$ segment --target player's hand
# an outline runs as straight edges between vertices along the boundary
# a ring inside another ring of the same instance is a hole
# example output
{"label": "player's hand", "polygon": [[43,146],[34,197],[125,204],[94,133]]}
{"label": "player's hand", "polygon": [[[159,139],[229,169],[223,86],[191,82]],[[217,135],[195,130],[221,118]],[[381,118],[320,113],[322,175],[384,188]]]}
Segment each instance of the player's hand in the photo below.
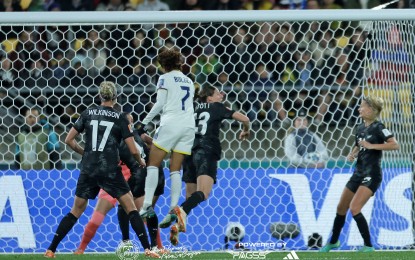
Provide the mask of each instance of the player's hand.
{"label": "player's hand", "polygon": [[373,145],[367,141],[365,140],[360,140],[358,144],[362,147],[366,148],[367,149],[372,149]]}
{"label": "player's hand", "polygon": [[347,156],[347,160],[350,162],[353,162],[355,159],[356,158],[354,154],[352,153],[351,153]]}
{"label": "player's hand", "polygon": [[147,134],[145,133],[140,136],[143,141],[149,146],[151,146],[153,142],[153,138],[152,138]]}
{"label": "player's hand", "polygon": [[139,136],[143,135],[144,134],[148,134],[148,126],[146,125],[142,125],[142,124],[137,127],[137,132]]}
{"label": "player's hand", "polygon": [[250,135],[250,131],[242,131],[239,136],[240,141],[241,140],[245,140],[249,139]]}
{"label": "player's hand", "polygon": [[142,158],[141,157],[139,163],[141,168],[142,166],[143,168],[146,167],[146,163],[144,159]]}

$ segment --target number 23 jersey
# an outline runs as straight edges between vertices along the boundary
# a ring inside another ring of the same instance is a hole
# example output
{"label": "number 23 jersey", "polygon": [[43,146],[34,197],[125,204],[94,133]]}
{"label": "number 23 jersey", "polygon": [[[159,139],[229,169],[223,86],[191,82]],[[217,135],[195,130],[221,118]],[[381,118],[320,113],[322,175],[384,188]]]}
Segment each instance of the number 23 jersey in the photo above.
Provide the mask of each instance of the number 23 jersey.
{"label": "number 23 jersey", "polygon": [[201,103],[196,105],[195,115],[196,123],[196,132],[194,144],[193,149],[201,148],[207,150],[215,156],[218,161],[221,155],[221,146],[219,138],[221,124],[224,119],[232,119],[232,115],[236,112],[226,107],[223,103],[216,102],[214,103]]}

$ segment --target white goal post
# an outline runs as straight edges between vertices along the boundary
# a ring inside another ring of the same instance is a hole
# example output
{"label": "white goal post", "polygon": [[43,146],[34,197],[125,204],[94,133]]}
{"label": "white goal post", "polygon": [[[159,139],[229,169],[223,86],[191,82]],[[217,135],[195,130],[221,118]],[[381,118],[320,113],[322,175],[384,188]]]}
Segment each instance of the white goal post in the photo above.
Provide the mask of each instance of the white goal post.
{"label": "white goal post", "polygon": [[[400,249],[414,242],[415,213],[414,176],[415,148],[414,144],[415,18],[413,9],[388,10],[344,10],[224,11],[110,12],[53,12],[1,13],[0,18],[0,121],[0,253],[44,252],[61,218],[72,206],[80,158],[63,143],[68,129],[85,108],[97,103],[97,83],[105,79],[116,81],[119,92],[118,102],[120,109],[132,113],[136,121],[142,120],[155,100],[155,83],[160,73],[155,56],[164,47],[177,46],[187,59],[183,70],[193,78],[198,86],[214,85],[226,94],[226,103],[233,109],[246,113],[252,122],[252,139],[246,142],[237,140],[241,125],[225,121],[221,135],[223,157],[219,164],[218,181],[209,200],[194,209],[188,219],[188,232],[180,235],[180,246],[195,250],[211,251],[224,248],[225,229],[229,223],[240,222],[245,228],[244,244],[248,247],[260,250],[275,246],[283,240],[287,249],[308,250],[320,246],[311,239],[315,232],[322,236],[323,243],[329,238],[338,200],[354,166],[345,160],[354,142],[353,129],[360,121],[357,110],[363,95],[381,96],[386,103],[380,118],[396,137],[401,147],[400,151],[384,152],[383,165],[384,180],[379,190],[362,211],[370,226],[375,249]],[[284,151],[286,137],[292,130],[292,122],[301,110],[306,112],[312,130],[322,141],[328,154],[317,153],[310,157],[301,157],[302,163],[296,164]],[[42,158],[32,145],[40,140],[26,134],[19,142],[18,135],[25,133],[25,111],[33,106],[39,109],[48,131],[54,132],[58,138],[52,146],[50,137],[45,147],[47,156]],[[114,252],[121,238],[115,212],[110,212],[88,248],[88,252]],[[82,231],[90,216],[96,202],[91,202],[78,224],[57,249],[62,252],[73,252],[80,242]],[[353,219],[349,215],[341,238],[343,250],[352,250],[363,243]],[[160,218],[167,213],[169,198],[165,196],[160,199],[156,211]],[[63,169],[53,169],[49,162],[53,153],[63,164]],[[306,160],[323,163],[318,167],[304,167]],[[290,224],[290,229],[283,232],[274,228]],[[163,229],[162,240],[168,245],[168,233]],[[167,177],[165,195],[170,194],[170,184]],[[40,162],[41,166],[31,165],[31,160]],[[19,156],[28,151],[31,155]]]}

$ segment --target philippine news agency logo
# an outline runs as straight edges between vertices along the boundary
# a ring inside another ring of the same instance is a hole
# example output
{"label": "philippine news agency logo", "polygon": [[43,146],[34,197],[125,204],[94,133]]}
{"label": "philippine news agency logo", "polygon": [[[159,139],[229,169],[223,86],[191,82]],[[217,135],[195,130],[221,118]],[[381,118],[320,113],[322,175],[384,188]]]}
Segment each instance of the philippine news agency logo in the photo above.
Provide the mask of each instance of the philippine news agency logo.
{"label": "philippine news agency logo", "polygon": [[238,250],[227,251],[232,255],[232,259],[267,259],[267,255],[273,252],[275,252],[281,250],[285,248],[285,242],[271,243],[248,243],[239,242],[237,246]]}
{"label": "philippine news agency logo", "polygon": [[129,240],[130,241],[122,241],[118,246],[116,252],[116,254],[120,260],[134,260],[138,258],[139,256],[139,247],[137,243],[133,241]]}

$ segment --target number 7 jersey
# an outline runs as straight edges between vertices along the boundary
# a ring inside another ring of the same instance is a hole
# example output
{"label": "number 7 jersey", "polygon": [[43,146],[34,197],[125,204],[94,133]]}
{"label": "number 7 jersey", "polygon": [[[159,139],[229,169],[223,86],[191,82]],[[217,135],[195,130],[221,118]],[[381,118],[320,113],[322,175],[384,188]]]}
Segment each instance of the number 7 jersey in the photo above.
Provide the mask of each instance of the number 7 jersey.
{"label": "number 7 jersey", "polygon": [[157,84],[157,89],[163,89],[167,90],[167,99],[165,104],[163,107],[163,111],[161,115],[160,126],[166,125],[173,126],[177,126],[181,128],[186,127],[195,127],[193,101],[195,90],[193,81],[178,70],[175,70],[161,75]]}

